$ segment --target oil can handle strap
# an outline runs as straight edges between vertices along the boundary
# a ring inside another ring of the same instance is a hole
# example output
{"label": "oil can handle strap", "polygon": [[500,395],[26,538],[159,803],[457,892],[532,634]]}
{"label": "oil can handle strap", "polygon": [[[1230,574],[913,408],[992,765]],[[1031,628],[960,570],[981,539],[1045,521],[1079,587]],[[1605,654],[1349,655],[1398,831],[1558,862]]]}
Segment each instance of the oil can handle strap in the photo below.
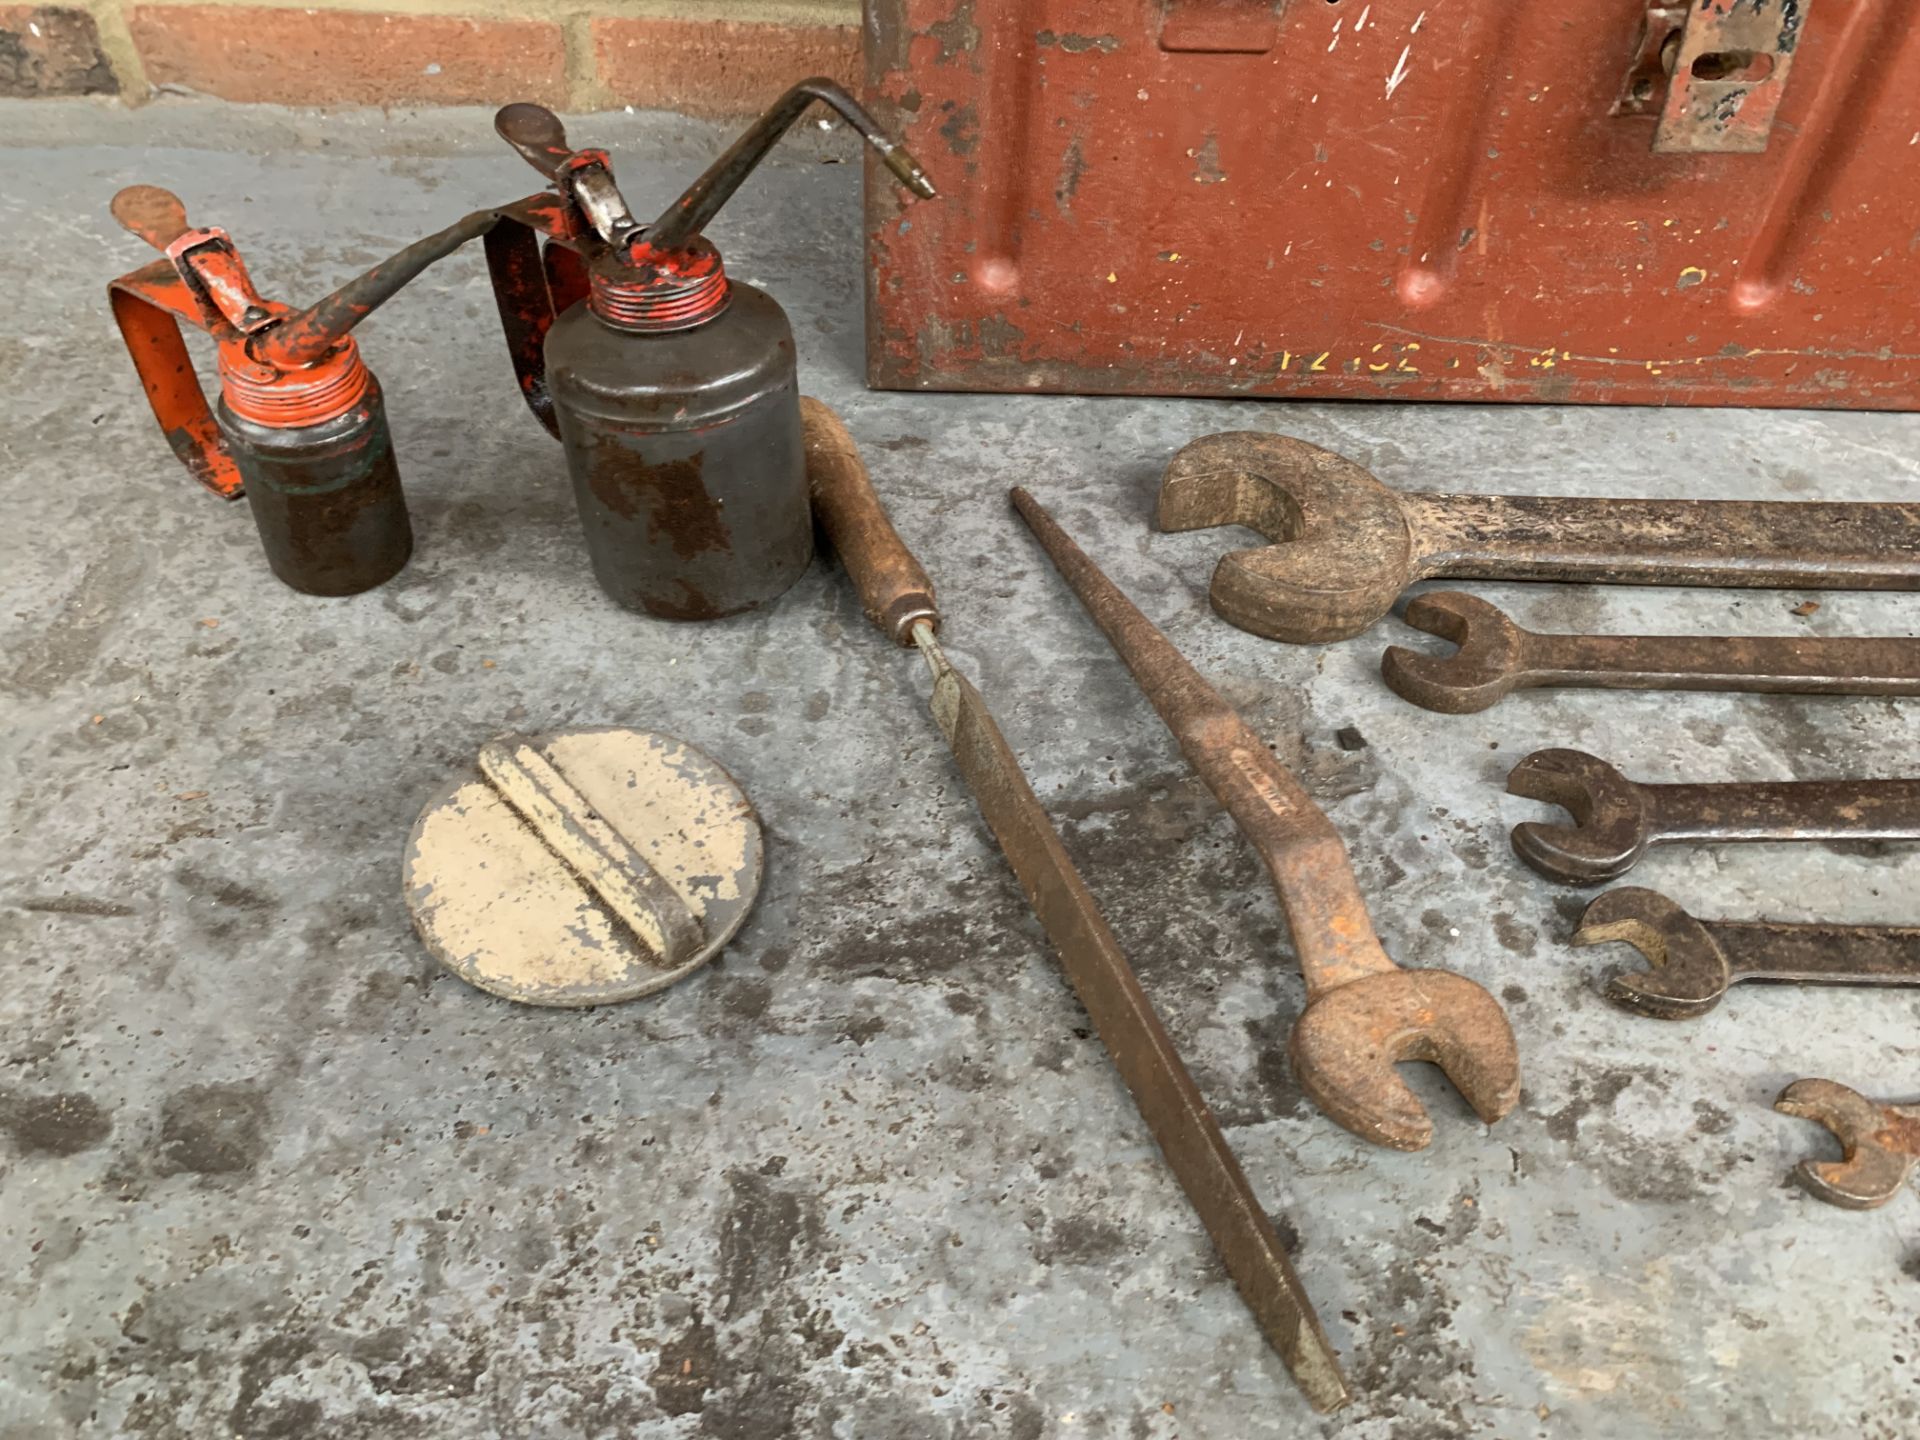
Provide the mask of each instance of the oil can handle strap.
{"label": "oil can handle strap", "polygon": [[588,282],[579,256],[566,240],[542,239],[543,231],[511,215],[504,215],[485,235],[484,246],[491,282],[515,379],[530,409],[552,436],[560,435],[546,373],[543,344],[556,317],[587,296]]}
{"label": "oil can handle strap", "polygon": [[111,283],[109,291],[113,313],[154,414],[174,453],[192,476],[213,493],[232,501],[244,494],[241,473],[215,421],[187,349],[176,314],[142,292],[147,288],[179,285],[172,262],[162,260]]}

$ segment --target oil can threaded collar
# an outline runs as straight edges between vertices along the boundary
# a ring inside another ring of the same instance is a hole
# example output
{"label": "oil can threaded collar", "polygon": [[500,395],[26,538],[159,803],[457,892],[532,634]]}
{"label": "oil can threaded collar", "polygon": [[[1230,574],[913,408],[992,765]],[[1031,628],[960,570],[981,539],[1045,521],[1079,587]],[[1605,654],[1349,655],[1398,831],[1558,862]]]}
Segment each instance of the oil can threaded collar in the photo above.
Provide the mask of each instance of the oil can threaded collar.
{"label": "oil can threaded collar", "polygon": [[719,252],[702,236],[682,249],[664,252],[652,250],[643,233],[625,244],[589,262],[589,307],[598,318],[614,328],[641,333],[664,333],[693,328],[709,321],[724,310],[730,298],[730,287]]}
{"label": "oil can threaded collar", "polygon": [[353,409],[366,393],[371,379],[352,337],[343,337],[339,344],[320,359],[307,366],[285,370],[260,362],[245,354],[229,355],[223,346],[218,365],[224,399],[235,415],[275,429],[293,429],[326,423]]}

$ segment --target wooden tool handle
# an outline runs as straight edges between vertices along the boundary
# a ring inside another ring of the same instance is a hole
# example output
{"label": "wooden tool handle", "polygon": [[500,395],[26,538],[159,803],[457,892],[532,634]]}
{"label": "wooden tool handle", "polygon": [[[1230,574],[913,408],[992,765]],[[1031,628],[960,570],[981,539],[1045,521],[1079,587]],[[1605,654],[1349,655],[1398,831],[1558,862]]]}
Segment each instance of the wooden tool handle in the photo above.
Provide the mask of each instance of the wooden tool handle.
{"label": "wooden tool handle", "polygon": [[854,582],[869,620],[903,647],[913,646],[912,630],[915,622],[926,621],[937,630],[939,619],[932,583],[889,519],[851,436],[832,408],[809,396],[800,400],[808,479],[815,512],[831,548],[837,552]]}

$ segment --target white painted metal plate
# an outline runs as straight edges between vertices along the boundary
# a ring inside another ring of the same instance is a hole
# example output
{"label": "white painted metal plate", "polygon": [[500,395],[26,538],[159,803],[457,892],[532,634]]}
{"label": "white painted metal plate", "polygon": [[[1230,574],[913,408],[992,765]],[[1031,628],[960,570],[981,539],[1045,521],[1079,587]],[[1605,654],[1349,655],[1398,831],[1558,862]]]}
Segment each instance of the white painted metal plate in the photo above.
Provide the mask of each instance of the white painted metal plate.
{"label": "white painted metal plate", "polygon": [[739,929],[758,892],[763,870],[763,842],[757,814],[736,781],[708,755],[667,735],[621,728],[595,727],[496,741],[483,750],[478,773],[460,781],[421,811],[404,859],[404,890],[416,929],[431,953],[458,976],[482,989],[526,1004],[575,1007],[624,1001],[663,989],[706,963]]}

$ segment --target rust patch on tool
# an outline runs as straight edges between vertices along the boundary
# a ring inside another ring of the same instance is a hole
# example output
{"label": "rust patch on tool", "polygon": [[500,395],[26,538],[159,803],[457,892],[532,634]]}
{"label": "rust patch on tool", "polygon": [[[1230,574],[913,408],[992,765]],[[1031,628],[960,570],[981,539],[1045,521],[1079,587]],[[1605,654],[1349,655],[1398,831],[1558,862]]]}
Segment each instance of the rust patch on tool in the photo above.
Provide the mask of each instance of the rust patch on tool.
{"label": "rust patch on tool", "polygon": [[1793,1177],[1819,1199],[1844,1208],[1862,1210],[1880,1207],[1897,1195],[1920,1160],[1920,1105],[1877,1103],[1843,1085],[1827,1079],[1801,1079],[1788,1086],[1775,1101],[1775,1110],[1824,1125],[1842,1145],[1843,1158],[1840,1162],[1806,1161],[1797,1166]]}

